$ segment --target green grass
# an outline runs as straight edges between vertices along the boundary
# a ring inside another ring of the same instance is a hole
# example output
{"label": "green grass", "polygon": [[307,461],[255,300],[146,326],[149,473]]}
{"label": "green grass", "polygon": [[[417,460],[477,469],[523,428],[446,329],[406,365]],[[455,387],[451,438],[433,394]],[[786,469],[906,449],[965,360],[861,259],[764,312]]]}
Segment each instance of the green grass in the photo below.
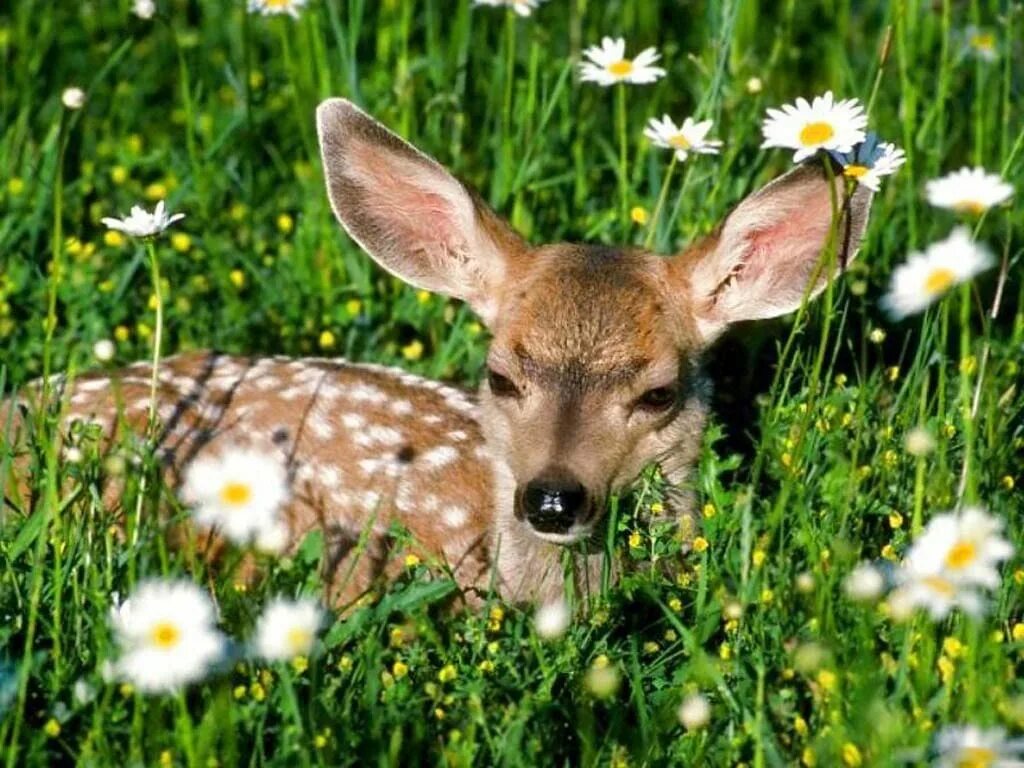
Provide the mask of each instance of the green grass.
{"label": "green grass", "polygon": [[[733,335],[711,368],[726,383],[696,477],[707,550],[687,554],[672,581],[644,567],[655,542],[633,512],[659,490],[650,480],[622,504],[616,547],[636,568],[557,643],[538,640],[527,611],[451,615],[438,600],[445,590],[415,568],[378,601],[332,623],[307,668],[242,661],[179,697],[147,698],[101,678],[102,664],[115,653],[106,620],[112,600],[145,575],[190,573],[216,593],[226,630],[244,639],[268,594],[319,592],[319,542],[314,536],[248,593],[166,548],[155,510],[161,490],[139,484],[147,469],[131,470],[123,507],[148,512],[134,544],[119,540],[100,498],[101,462],[61,463],[52,438],[33,444],[35,506],[0,520],[0,740],[6,765],[524,764],[823,766],[926,764],[929,739],[946,724],[972,723],[1024,730],[1023,637],[1020,559],[1006,565],[986,619],[897,622],[844,596],[841,582],[857,561],[905,554],[914,528],[962,499],[985,504],[1021,543],[1024,425],[1020,362],[1024,347],[1023,214],[1018,202],[989,214],[976,229],[1008,268],[996,315],[997,269],[905,323],[890,324],[877,307],[894,265],[950,230],[955,218],[922,202],[923,182],[965,164],[982,164],[1024,191],[1020,7],[997,2],[708,2],[550,0],[526,21],[502,10],[470,8],[468,0],[313,0],[298,20],[246,16],[242,2],[162,0],[160,19],[147,23],[127,14],[128,3],[11,1],[0,10],[0,388],[7,393],[45,372],[91,370],[93,341],[118,338],[118,363],[150,357],[154,319],[147,254],[141,244],[108,240],[99,219],[163,197],[186,221],[157,243],[165,295],[164,352],[208,347],[243,353],[329,354],[386,363],[471,385],[478,379],[487,337],[463,306],[417,293],[385,276],[339,231],[323,193],[312,113],[320,98],[344,94],[460,174],[532,241],[652,242],[666,254],[706,232],[744,194],[788,167],[789,152],[758,150],[763,109],[826,90],[870,102],[872,128],[906,149],[910,161],[877,196],[859,260],[836,288],[801,317]],[[665,113],[713,118],[723,154],[677,165],[655,233],[622,217],[622,207],[655,209],[669,161],[640,136],[646,118]],[[572,62],[604,33],[660,48],[669,77],[625,92],[621,124],[615,90],[580,84]],[[686,734],[675,716],[680,700],[698,690],[713,704],[708,728]],[[1002,55],[991,63],[964,54],[964,29],[973,22],[992,29]],[[602,654],[622,678],[617,692],[601,700],[586,687],[586,672]],[[918,424],[937,435],[937,450],[923,459],[906,454],[903,437]],[[72,84],[86,89],[84,110],[63,110],[60,91]],[[9,472],[10,452],[0,438],[0,475]],[[621,125],[626,127],[627,165],[620,164]],[[762,79],[763,92],[747,92],[750,77]]]}

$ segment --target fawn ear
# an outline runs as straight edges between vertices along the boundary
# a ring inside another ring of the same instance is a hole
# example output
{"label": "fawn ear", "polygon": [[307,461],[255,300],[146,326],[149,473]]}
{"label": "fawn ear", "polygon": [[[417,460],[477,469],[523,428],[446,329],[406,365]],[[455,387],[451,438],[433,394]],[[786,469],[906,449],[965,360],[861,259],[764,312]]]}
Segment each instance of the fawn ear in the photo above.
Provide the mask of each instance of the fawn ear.
{"label": "fawn ear", "polygon": [[317,109],[317,125],[328,194],[334,213],[348,234],[383,268],[412,285],[466,300],[485,322],[493,321],[497,290],[505,276],[508,259],[523,248],[522,240],[448,171],[345,99],[334,98],[322,102]]}
{"label": "fawn ear", "polygon": [[[732,322],[776,317],[798,309],[806,296],[809,300],[819,294],[837,271],[853,260],[866,225],[872,195],[869,189],[859,185],[848,195],[843,175],[834,176],[835,200],[839,215],[834,217],[827,168],[816,162],[796,167],[747,197],[729,214],[710,238],[672,260],[671,269],[686,276],[699,331],[707,342],[714,340]],[[823,263],[822,256],[829,250],[836,254]]]}

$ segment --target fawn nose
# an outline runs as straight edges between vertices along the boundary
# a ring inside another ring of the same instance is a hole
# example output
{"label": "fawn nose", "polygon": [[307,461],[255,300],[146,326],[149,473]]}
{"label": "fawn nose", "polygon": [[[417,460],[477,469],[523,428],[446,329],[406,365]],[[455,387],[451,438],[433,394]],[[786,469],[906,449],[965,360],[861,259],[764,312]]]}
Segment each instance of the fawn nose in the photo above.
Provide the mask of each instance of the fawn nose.
{"label": "fawn nose", "polygon": [[528,521],[535,530],[545,533],[566,533],[584,510],[588,498],[584,486],[574,479],[543,479],[539,478],[528,483],[523,494],[523,504]]}

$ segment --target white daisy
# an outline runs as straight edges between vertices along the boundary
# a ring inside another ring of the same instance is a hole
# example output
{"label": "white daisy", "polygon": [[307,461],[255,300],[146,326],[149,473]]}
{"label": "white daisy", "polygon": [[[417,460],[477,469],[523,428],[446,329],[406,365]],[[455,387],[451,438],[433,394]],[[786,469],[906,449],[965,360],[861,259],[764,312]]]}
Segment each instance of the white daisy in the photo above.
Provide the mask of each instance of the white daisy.
{"label": "white daisy", "polygon": [[907,160],[903,150],[890,143],[879,143],[876,134],[868,133],[864,141],[849,152],[829,152],[842,165],[844,175],[855,180],[858,184],[875,192],[879,191],[881,178],[895,173]]}
{"label": "white daisy", "polygon": [[864,141],[867,117],[858,99],[851,99],[835,102],[831,90],[809,103],[803,98],[797,98],[795,105],[786,104],[779,109],[769,108],[762,129],[764,140],[762,148],[778,147],[795,149],[794,162],[799,162],[813,155],[820,149],[849,153],[857,143]]}
{"label": "white daisy", "polygon": [[174,223],[184,218],[185,214],[180,213],[171,215],[166,214],[164,201],[159,201],[153,213],[146,212],[140,205],[133,206],[128,217],[121,219],[107,217],[100,219],[108,228],[120,231],[135,237],[150,237],[161,233]]}
{"label": "white daisy", "polygon": [[660,119],[651,118],[643,134],[657,146],[674,150],[676,159],[685,162],[690,152],[701,154],[717,154],[722,144],[720,140],[707,139],[706,137],[712,125],[711,119],[695,123],[692,117],[687,117],[681,126],[677,126],[667,114]]}
{"label": "white daisy", "polygon": [[982,60],[991,62],[996,61],[999,57],[997,38],[992,31],[974,26],[968,26],[963,33],[967,52]]}
{"label": "white daisy", "polygon": [[969,725],[946,727],[938,733],[935,740],[935,768],[1024,768],[1024,762],[1020,758],[1024,751],[1024,740],[1007,740],[1004,732],[1001,728],[983,729]]}
{"label": "white daisy", "polygon": [[564,600],[558,599],[539,608],[535,613],[534,622],[536,632],[542,639],[556,639],[564,634],[569,625],[571,617],[568,606]]}
{"label": "white daisy", "polygon": [[990,174],[982,167],[969,168],[965,167],[943,177],[927,182],[925,189],[928,202],[934,206],[977,215],[1008,200],[1014,193],[1013,187],[997,174]]}
{"label": "white daisy", "polygon": [[70,110],[77,110],[84,106],[85,100],[85,93],[80,87],[69,87],[62,92],[61,99],[64,106]]}
{"label": "white daisy", "polygon": [[689,731],[698,730],[705,727],[709,723],[711,714],[711,707],[707,698],[700,694],[694,694],[687,697],[681,704],[677,712],[680,723]]}
{"label": "white daisy", "polygon": [[885,578],[881,571],[869,563],[861,563],[848,575],[844,583],[844,587],[847,594],[851,599],[859,601],[868,601],[877,599],[885,589]]}
{"label": "white daisy", "polygon": [[545,0],[474,0],[473,4],[476,6],[482,6],[497,7],[506,6],[512,9],[521,16],[528,17]]}
{"label": "white daisy", "polygon": [[248,11],[251,13],[259,13],[265,16],[287,14],[295,18],[299,18],[299,9],[306,5],[307,0],[249,0],[248,5]]}
{"label": "white daisy", "polygon": [[259,656],[268,660],[287,660],[302,656],[308,656],[313,650],[317,633],[323,622],[324,615],[322,610],[316,602],[310,599],[289,600],[284,598],[277,598],[269,603],[257,623],[254,645],[254,649]]}
{"label": "white daisy", "polygon": [[898,577],[900,584],[888,597],[889,608],[893,617],[901,620],[907,618],[915,609],[924,609],[935,621],[943,619],[953,610],[957,608],[972,616],[979,616],[984,612],[985,602],[980,592],[976,589],[953,582],[942,574],[928,573],[920,573],[907,569],[899,571]]}
{"label": "white daisy", "polygon": [[132,13],[141,19],[146,20],[152,19],[156,12],[156,6],[154,0],[134,0],[132,9]]}
{"label": "white daisy", "polygon": [[898,319],[921,311],[947,292],[952,287],[968,280],[992,266],[995,261],[989,251],[972,240],[966,227],[957,227],[947,239],[932,244],[923,252],[912,252],[907,261],[893,272],[889,291],[882,299],[882,306],[892,317]]}
{"label": "white daisy", "polygon": [[942,575],[955,584],[995,588],[999,586],[1000,580],[997,568],[1000,562],[1012,556],[1014,548],[1001,534],[1005,523],[979,507],[966,507],[962,511],[939,514],[931,520],[923,533],[915,542],[907,558],[907,567],[913,572]]}
{"label": "white daisy", "polygon": [[186,470],[182,491],[183,501],[194,508],[195,518],[200,525],[218,528],[227,538],[239,543],[248,543],[254,539],[267,541],[278,538],[279,510],[288,498],[287,476],[282,461],[269,455],[253,450],[234,448],[218,456],[204,456],[190,464]]}
{"label": "white daisy", "polygon": [[608,86],[618,83],[646,84],[655,82],[667,73],[663,68],[652,66],[661,56],[654,47],[646,48],[633,59],[625,58],[625,39],[604,37],[600,46],[591,46],[582,53],[589,60],[580,64],[582,82],[595,82],[602,86]]}
{"label": "white daisy", "polygon": [[116,353],[116,345],[111,339],[101,339],[94,343],[93,348],[93,353],[96,359],[100,362],[106,363],[112,360]]}
{"label": "white daisy", "polygon": [[214,607],[207,594],[192,582],[173,582],[152,580],[140,584],[130,598],[111,609],[111,623],[122,653],[112,669],[115,676],[129,681],[143,692],[167,692],[203,678],[212,666],[223,657],[226,646],[226,638],[216,629]]}

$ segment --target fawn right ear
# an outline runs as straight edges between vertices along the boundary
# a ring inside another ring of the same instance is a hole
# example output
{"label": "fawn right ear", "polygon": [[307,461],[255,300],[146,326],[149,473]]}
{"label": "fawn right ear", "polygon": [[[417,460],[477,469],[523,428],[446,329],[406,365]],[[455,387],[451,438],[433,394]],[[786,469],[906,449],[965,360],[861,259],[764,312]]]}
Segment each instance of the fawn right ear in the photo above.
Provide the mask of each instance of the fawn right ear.
{"label": "fawn right ear", "polygon": [[415,286],[465,300],[486,323],[494,320],[497,296],[512,257],[524,249],[523,241],[448,171],[345,99],[336,98],[323,101],[317,108],[317,125],[328,194],[334,213],[348,234],[384,269]]}

